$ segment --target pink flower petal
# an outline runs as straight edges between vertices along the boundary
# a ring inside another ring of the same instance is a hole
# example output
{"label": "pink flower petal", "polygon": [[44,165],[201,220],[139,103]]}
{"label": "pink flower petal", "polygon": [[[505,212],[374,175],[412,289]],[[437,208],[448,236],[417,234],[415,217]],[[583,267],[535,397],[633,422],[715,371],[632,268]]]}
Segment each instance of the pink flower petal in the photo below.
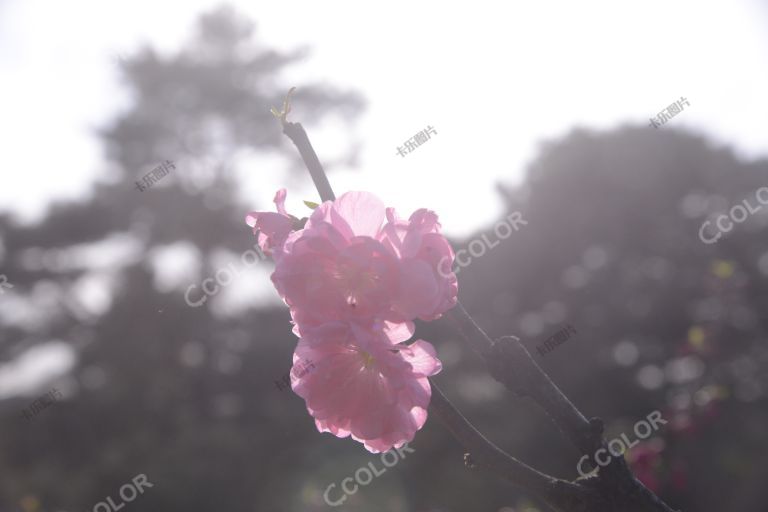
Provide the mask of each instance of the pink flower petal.
{"label": "pink flower petal", "polygon": [[360,326],[338,322],[333,322],[314,329],[308,329],[295,351],[295,366],[300,361],[311,361],[317,368],[291,380],[295,392],[304,399],[309,412],[315,419],[318,430],[330,432],[340,437],[348,435],[363,443],[369,451],[380,452],[409,441],[424,424],[431,393],[426,376],[438,372],[441,365],[430,343],[421,341],[394,351],[383,335]]}
{"label": "pink flower petal", "polygon": [[343,219],[350,227],[355,236],[363,236],[376,237],[383,223],[385,210],[384,204],[374,195],[366,192],[347,192],[335,201],[333,210],[338,214],[338,218]]}

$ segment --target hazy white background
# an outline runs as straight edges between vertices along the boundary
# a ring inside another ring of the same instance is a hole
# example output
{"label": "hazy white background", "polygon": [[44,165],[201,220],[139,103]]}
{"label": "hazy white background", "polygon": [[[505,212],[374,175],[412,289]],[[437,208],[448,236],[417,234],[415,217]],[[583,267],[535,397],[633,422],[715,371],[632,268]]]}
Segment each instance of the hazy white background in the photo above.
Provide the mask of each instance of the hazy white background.
{"label": "hazy white background", "polygon": [[[536,157],[540,141],[564,136],[575,127],[609,130],[627,122],[648,126],[650,118],[683,95],[692,104],[660,130],[688,129],[705,134],[717,143],[734,147],[747,159],[768,154],[768,0],[611,2],[588,0],[509,3],[478,1],[463,4],[396,2],[369,5],[358,2],[230,2],[238,11],[256,21],[256,36],[267,46],[287,51],[308,45],[310,55],[288,71],[286,84],[300,85],[320,81],[364,94],[369,106],[351,133],[346,125],[330,122],[309,131],[322,160],[328,161],[361,142],[360,168],[336,170],[330,177],[337,194],[350,189],[372,190],[405,215],[422,206],[437,210],[447,234],[462,237],[499,217],[502,206],[494,185],[521,183],[527,163]],[[51,200],[83,197],[95,182],[111,178],[97,129],[131,106],[131,96],[120,80],[118,62],[148,45],[171,56],[191,38],[199,15],[221,4],[213,0],[104,2],[84,1],[0,0],[0,211],[11,211],[27,222],[38,220]],[[288,180],[286,161],[276,157],[246,157],[236,159],[245,209],[268,208],[276,188],[289,185],[289,209],[305,213],[301,200],[317,198],[310,180]],[[46,380],[65,373],[75,361],[70,347],[59,340],[50,340],[0,367],[0,396],[36,392]],[[218,315],[278,299],[268,282],[269,266],[260,267],[222,291],[211,305]],[[111,240],[54,252],[86,266],[98,260],[114,270],[142,255],[143,248]],[[203,277],[173,248],[147,256],[163,288],[183,290]],[[98,315],[110,307],[110,274],[93,270],[78,283],[67,302],[79,304],[85,314]],[[0,310],[3,324],[43,321],[30,298],[5,294]],[[439,133],[404,159],[396,154],[396,147],[430,124]],[[301,122],[301,111],[291,117]]]}
{"label": "hazy white background", "polygon": [[[502,209],[493,183],[519,183],[541,140],[562,136],[575,126],[608,129],[624,123],[649,124],[649,118],[683,95],[692,104],[660,130],[691,129],[736,148],[746,157],[765,156],[768,145],[768,4],[767,0],[614,2],[589,0],[508,3],[476,1],[455,5],[442,2],[229,2],[257,22],[257,36],[267,45],[286,50],[307,44],[313,52],[292,70],[291,80],[300,87],[303,80],[321,80],[363,93],[370,105],[352,134],[338,133],[338,124],[309,132],[321,156],[338,154],[355,141],[363,142],[360,169],[342,169],[330,177],[337,192],[352,189],[372,190],[405,214],[420,206],[437,210],[448,234],[461,236],[494,219]],[[0,0],[0,210],[12,210],[26,220],[37,219],[52,198],[74,198],[87,194],[93,182],[106,178],[107,165],[95,130],[130,105],[130,97],[118,78],[117,60],[148,43],[164,52],[175,52],[190,36],[198,15],[220,3],[208,0],[107,2],[85,1]],[[241,162],[238,172],[244,178],[244,194],[254,206],[267,207],[276,188],[286,183],[283,164],[273,161]],[[439,133],[405,158],[396,155],[396,147],[429,124]],[[308,178],[305,187],[289,190],[289,205],[315,196]]]}

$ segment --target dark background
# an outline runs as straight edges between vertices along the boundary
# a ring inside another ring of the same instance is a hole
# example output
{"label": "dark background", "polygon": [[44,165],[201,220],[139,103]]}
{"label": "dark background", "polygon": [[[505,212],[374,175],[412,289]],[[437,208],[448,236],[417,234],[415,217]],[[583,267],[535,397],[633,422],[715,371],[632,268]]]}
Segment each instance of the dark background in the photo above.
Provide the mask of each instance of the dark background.
{"label": "dark background", "polygon": [[[144,258],[120,267],[112,305],[101,315],[85,315],[71,304],[71,287],[90,269],[57,263],[62,247],[100,242],[119,232],[140,240],[145,256],[157,247],[184,241],[196,246],[202,255],[202,277],[218,270],[214,255],[223,248],[238,256],[255,242],[243,219],[248,210],[274,208],[269,204],[239,204],[232,199],[237,185],[225,156],[240,147],[283,152],[295,158],[295,180],[309,180],[293,149],[265,105],[278,105],[290,84],[276,77],[300,55],[285,55],[253,43],[252,25],[227,8],[201,18],[196,47],[164,59],[148,48],[125,59],[122,72],[136,99],[135,106],[102,130],[103,140],[113,161],[114,183],[98,186],[87,201],[55,204],[40,224],[20,227],[8,216],[0,217],[4,256],[1,270],[15,286],[0,297],[27,296],[46,317],[32,327],[0,326],[0,361],[9,363],[31,347],[51,339],[67,340],[78,358],[72,373],[31,395],[0,400],[0,512],[87,511],[142,472],[155,485],[125,510],[170,511],[329,511],[321,492],[379,457],[366,452],[359,443],[317,433],[300,397],[273,384],[288,371],[295,343],[286,307],[251,310],[223,316],[212,309],[219,296],[196,309],[184,304],[183,291],[159,292]],[[602,133],[580,129],[542,145],[520,188],[497,187],[510,212],[520,211],[529,224],[459,273],[459,299],[489,335],[519,334],[542,366],[586,415],[604,418],[610,439],[657,409],[670,423],[627,455],[640,478],[677,510],[755,512],[768,511],[768,432],[766,323],[768,302],[768,207],[710,246],[700,242],[697,230],[707,215],[727,210],[768,183],[768,162],[739,160],[730,149],[671,127],[626,126]],[[410,445],[416,451],[335,510],[440,512],[541,510],[522,491],[462,465],[462,448],[433,417]],[[562,478],[575,478],[578,455],[533,403],[510,395],[490,378],[480,360],[442,320],[416,333],[436,345],[445,369],[435,379],[461,411],[497,445],[535,467]],[[364,108],[363,91],[346,92],[341,84],[303,84],[292,108],[308,129],[331,112],[352,118]],[[140,194],[134,187],[135,171],[183,152],[188,156],[162,183]],[[21,413],[36,397],[57,386],[66,396],[28,422]],[[534,348],[569,323],[578,333],[542,358]],[[215,140],[206,121],[213,118],[226,126],[226,136]],[[525,336],[519,326],[539,326],[539,336]],[[29,263],[32,254],[44,254],[42,266]],[[252,58],[234,50],[245,45],[255,51]],[[452,241],[456,249],[464,247],[470,239]],[[430,207],[430,191],[424,191],[423,206]],[[397,197],[384,197],[385,204],[396,206]],[[266,277],[257,286],[272,287]]]}

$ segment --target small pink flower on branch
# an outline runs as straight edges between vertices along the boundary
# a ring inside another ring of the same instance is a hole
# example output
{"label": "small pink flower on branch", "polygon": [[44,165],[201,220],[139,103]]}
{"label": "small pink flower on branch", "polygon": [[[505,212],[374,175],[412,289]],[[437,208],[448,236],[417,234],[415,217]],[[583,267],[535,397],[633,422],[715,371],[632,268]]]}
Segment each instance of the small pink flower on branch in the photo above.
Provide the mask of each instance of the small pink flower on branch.
{"label": "small pink flower on branch", "polygon": [[307,408],[319,431],[331,433],[338,437],[350,437],[364,444],[368,451],[376,453],[399,447],[412,440],[415,434],[425,424],[431,393],[428,377],[441,371],[441,364],[432,345],[422,340],[417,340],[410,345],[392,345],[389,339],[370,327],[359,326],[353,323],[331,322],[317,328],[309,329],[299,343],[294,354],[295,363],[311,358],[317,369],[291,381],[293,390],[305,400]]}

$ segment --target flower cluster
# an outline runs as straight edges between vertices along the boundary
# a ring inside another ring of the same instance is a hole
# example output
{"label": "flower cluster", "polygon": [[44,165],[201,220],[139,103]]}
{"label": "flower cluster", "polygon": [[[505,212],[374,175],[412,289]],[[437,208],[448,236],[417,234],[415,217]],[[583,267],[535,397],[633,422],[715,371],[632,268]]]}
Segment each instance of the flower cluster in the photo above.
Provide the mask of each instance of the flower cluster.
{"label": "flower cluster", "polygon": [[319,431],[357,440],[373,453],[401,447],[425,424],[431,392],[428,377],[440,372],[441,364],[432,345],[421,339],[405,345],[415,331],[413,319],[434,320],[457,303],[457,280],[451,269],[454,253],[440,230],[437,214],[420,208],[405,221],[372,194],[364,192],[349,192],[337,199],[318,205],[305,223],[286,212],[285,205],[286,191],[282,188],[275,197],[277,212],[251,212],[245,220],[258,237],[259,247],[274,259],[276,265],[272,280],[278,292],[290,309],[295,333],[300,339],[293,356],[294,366],[303,360],[312,360],[317,370],[299,376],[297,371],[291,373],[291,388],[303,399]]}

